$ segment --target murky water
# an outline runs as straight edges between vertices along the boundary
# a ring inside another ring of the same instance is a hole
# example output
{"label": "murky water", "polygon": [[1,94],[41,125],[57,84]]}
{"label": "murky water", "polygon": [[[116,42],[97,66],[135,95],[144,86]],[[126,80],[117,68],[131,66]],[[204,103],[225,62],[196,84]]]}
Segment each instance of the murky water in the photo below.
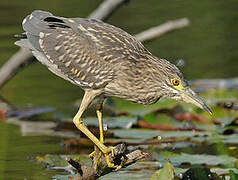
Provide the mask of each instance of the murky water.
{"label": "murky water", "polygon": [[47,170],[42,171],[44,167],[36,164],[36,157],[43,155],[47,153],[59,154],[63,153],[63,149],[60,145],[62,138],[43,136],[23,137],[18,126],[8,124],[0,122],[0,153],[0,179],[4,180],[17,179],[50,179],[55,173],[55,171]]}
{"label": "murky water", "polygon": [[[180,59],[185,60],[185,65],[182,70],[188,79],[205,78],[232,77],[238,75],[237,71],[238,63],[237,59],[238,55],[237,46],[237,31],[238,27],[237,20],[238,15],[236,8],[238,4],[237,0],[232,0],[228,2],[224,0],[219,1],[215,0],[190,1],[182,0],[164,0],[160,1],[156,0],[147,1],[141,0],[135,0],[120,8],[108,21],[110,23],[120,27],[133,34],[138,33],[148,28],[177,18],[188,17],[191,22],[190,26],[167,34],[144,44],[154,54],[175,63]],[[82,95],[82,91],[77,87],[57,77],[51,73],[44,67],[40,63],[36,62],[23,70],[1,90],[1,95],[11,103],[19,107],[56,107],[57,109],[55,116],[60,115],[73,116],[76,110],[75,104],[77,104]],[[64,150],[60,147],[59,143],[62,139],[54,137],[22,137],[18,127],[11,125],[0,123],[0,179],[49,179],[55,173],[49,170],[42,171],[42,167],[36,165],[28,159],[40,154],[53,153],[64,153]],[[22,19],[35,9],[47,10],[59,16],[76,17],[86,17],[99,5],[101,1],[87,0],[72,0],[68,1],[62,0],[42,0],[36,1],[20,0],[1,0],[0,5],[0,65],[4,64],[18,49],[14,44],[15,40],[12,35],[22,32],[21,23]]]}

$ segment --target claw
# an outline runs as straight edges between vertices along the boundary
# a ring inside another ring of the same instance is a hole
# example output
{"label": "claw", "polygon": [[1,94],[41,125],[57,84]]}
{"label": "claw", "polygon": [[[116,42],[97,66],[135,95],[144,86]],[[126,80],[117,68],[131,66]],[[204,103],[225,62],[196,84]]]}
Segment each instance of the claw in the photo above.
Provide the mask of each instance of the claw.
{"label": "claw", "polygon": [[108,154],[104,154],[106,161],[107,164],[109,168],[113,168],[115,166],[114,163],[113,164],[110,160],[110,158]]}
{"label": "claw", "polygon": [[93,151],[93,152],[89,154],[89,156],[92,160],[94,155],[95,155],[95,151]]}
{"label": "claw", "polygon": [[122,162],[116,169],[116,171],[120,170],[122,168],[123,164]]}
{"label": "claw", "polygon": [[113,158],[115,155],[115,147],[110,147],[107,149],[107,153],[104,154],[106,161],[107,164],[109,168],[114,168],[115,167],[114,162],[113,164],[110,160],[110,156],[109,155],[111,152]]}
{"label": "claw", "polygon": [[[115,155],[115,147],[109,147],[106,152],[107,153],[103,153],[104,156],[107,164],[109,168],[113,168],[115,167],[114,163],[113,163],[110,161],[110,157],[109,155],[111,152],[111,156],[114,157]],[[95,163],[94,167],[95,165],[95,170],[97,170],[97,167],[99,163],[99,161],[102,155],[102,154],[101,150],[96,158]],[[93,152],[89,154],[89,156],[92,160],[95,154],[95,151],[93,151]]]}
{"label": "claw", "polygon": [[115,149],[117,148],[113,147],[108,147],[107,154],[110,154],[111,152],[113,158],[115,155]]}
{"label": "claw", "polygon": [[120,164],[120,165],[116,167],[118,168],[114,169],[117,171],[121,169],[125,163],[126,161],[127,160],[123,159]]}

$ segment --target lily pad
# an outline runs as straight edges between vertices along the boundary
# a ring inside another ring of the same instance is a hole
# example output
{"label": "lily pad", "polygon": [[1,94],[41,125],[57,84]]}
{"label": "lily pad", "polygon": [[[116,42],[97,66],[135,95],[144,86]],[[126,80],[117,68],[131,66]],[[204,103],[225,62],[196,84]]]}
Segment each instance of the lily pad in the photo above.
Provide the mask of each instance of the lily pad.
{"label": "lily pad", "polygon": [[210,179],[217,180],[223,180],[216,174],[211,172],[209,168],[203,167],[193,167],[191,168],[184,173],[183,176],[182,180],[212,180]]}
{"label": "lily pad", "polygon": [[110,130],[110,132],[113,132],[115,136],[122,138],[134,138],[147,139],[151,139],[157,137],[159,138],[157,139],[176,137],[174,138],[189,137],[202,137],[211,135],[211,133],[209,132],[188,131],[162,131],[156,130],[138,129],[127,129],[129,130],[123,129],[113,129],[115,130]]}
{"label": "lily pad", "polygon": [[89,157],[85,155],[59,155],[51,154],[47,154],[44,156],[37,156],[36,159],[37,162],[42,164],[46,167],[54,169],[58,169],[67,170],[69,166],[68,161],[67,163],[66,158],[78,159],[85,164],[86,164],[90,165],[91,161]]}
{"label": "lily pad", "polygon": [[[103,118],[104,124],[104,129],[111,128],[129,128],[131,127],[137,123],[137,117],[120,116],[118,117],[105,117]],[[98,119],[96,118],[85,118],[84,120],[85,124],[89,125],[98,126]]]}
{"label": "lily pad", "polygon": [[175,153],[169,155],[171,156],[168,156],[168,154],[164,154],[166,156],[163,156],[163,153],[162,154],[158,154],[156,157],[154,153],[154,157],[158,159],[160,161],[164,159],[164,158],[168,159],[167,158],[171,161],[171,163],[180,165],[183,164],[188,163],[191,165],[199,165],[204,164],[212,166],[221,166],[233,168],[235,163],[237,159],[236,158],[225,155],[217,155],[199,154],[191,154],[183,153],[179,154]]}
{"label": "lily pad", "polygon": [[159,179],[164,180],[162,179],[166,180],[164,179],[169,180],[174,180],[174,167],[168,162],[163,168],[157,171],[151,176],[150,180],[157,180]]}
{"label": "lily pad", "polygon": [[238,174],[234,172],[231,170],[229,171],[230,179],[231,180],[237,180],[238,178]]}

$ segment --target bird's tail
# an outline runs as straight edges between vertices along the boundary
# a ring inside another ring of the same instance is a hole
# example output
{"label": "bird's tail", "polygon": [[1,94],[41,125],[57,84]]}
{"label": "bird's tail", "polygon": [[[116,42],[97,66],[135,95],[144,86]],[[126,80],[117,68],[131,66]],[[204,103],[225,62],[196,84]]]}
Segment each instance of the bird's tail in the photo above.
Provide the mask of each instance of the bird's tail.
{"label": "bird's tail", "polygon": [[35,50],[41,51],[41,49],[39,46],[39,35],[41,31],[47,29],[47,23],[43,21],[45,18],[54,16],[50,13],[45,11],[38,10],[35,10],[23,20],[22,25],[23,28],[25,32],[24,33],[15,35],[14,37],[21,38],[21,39],[15,42],[15,44],[21,47],[23,47],[28,48],[32,50],[37,49]]}

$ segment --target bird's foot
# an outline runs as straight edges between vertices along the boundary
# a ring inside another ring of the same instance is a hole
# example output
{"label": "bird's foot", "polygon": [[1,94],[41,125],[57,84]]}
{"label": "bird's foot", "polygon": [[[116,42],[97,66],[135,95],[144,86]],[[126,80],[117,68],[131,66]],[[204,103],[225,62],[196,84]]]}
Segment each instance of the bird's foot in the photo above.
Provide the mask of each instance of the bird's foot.
{"label": "bird's foot", "polygon": [[115,154],[115,147],[109,147],[105,150],[107,151],[104,153],[101,151],[97,153],[95,152],[97,151],[93,151],[93,152],[89,154],[89,157],[93,159],[96,154],[98,155],[94,158],[96,158],[94,162],[94,166],[95,170],[97,170],[99,162],[100,162],[100,159],[102,155],[103,154],[105,158],[107,165],[110,168],[115,168],[115,166],[113,162],[111,162],[110,157],[110,153],[112,158],[113,158]]}
{"label": "bird's foot", "polygon": [[115,147],[109,147],[108,146],[107,151],[108,152],[104,153],[104,156],[106,160],[106,162],[109,168],[114,168],[115,167],[114,162],[113,164],[110,160],[110,156],[109,156],[111,152],[111,157],[114,158],[115,154]]}

